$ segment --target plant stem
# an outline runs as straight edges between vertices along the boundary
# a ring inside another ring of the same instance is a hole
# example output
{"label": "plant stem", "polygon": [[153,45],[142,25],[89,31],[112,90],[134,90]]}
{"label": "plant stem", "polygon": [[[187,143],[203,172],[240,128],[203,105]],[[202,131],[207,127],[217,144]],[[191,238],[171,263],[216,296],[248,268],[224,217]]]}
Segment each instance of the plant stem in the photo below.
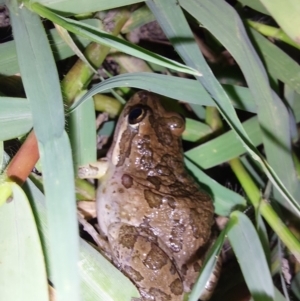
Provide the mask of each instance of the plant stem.
{"label": "plant stem", "polygon": [[297,260],[300,261],[300,243],[294,235],[289,229],[282,221],[274,210],[271,206],[266,200],[262,198],[260,191],[238,158],[234,158],[229,162],[231,167],[242,186],[253,206],[258,209],[261,214],[265,219],[273,230],[287,247],[294,255]]}
{"label": "plant stem", "polygon": [[245,21],[253,28],[257,30],[260,33],[265,36],[274,38],[275,39],[282,41],[298,49],[300,49],[300,45],[296,44],[292,39],[287,36],[285,32],[280,28],[273,27],[259,22],[255,22],[250,20]]}
{"label": "plant stem", "polygon": [[[68,106],[68,107],[72,105],[76,97],[82,90],[86,88],[91,81],[94,74],[92,70],[85,63],[79,59],[64,78],[61,84],[65,102]],[[104,26],[103,30],[115,36],[119,34],[123,26],[129,17],[129,11],[126,9],[120,9],[108,12],[103,21]],[[102,45],[93,42],[87,46],[84,52],[85,56],[90,63],[95,69],[99,68],[105,59],[110,50],[110,47]]]}

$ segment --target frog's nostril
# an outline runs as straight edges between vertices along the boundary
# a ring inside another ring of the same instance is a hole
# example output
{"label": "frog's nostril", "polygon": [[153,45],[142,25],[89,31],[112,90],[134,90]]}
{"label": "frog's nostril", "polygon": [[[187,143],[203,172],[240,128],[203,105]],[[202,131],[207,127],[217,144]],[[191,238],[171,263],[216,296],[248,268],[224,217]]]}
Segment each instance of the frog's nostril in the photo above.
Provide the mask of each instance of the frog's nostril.
{"label": "frog's nostril", "polygon": [[146,114],[146,109],[140,106],[138,106],[133,108],[132,108],[128,115],[128,118],[129,124],[133,125],[138,123],[143,119]]}

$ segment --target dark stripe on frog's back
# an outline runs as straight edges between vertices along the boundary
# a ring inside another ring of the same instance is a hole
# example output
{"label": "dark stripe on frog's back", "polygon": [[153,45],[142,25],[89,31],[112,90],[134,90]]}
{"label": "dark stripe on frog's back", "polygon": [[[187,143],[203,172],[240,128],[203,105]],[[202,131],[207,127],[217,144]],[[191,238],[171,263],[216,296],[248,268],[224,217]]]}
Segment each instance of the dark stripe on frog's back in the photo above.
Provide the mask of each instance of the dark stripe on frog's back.
{"label": "dark stripe on frog's back", "polygon": [[136,129],[127,128],[122,134],[121,138],[119,142],[119,157],[118,162],[116,166],[119,167],[123,165],[125,161],[126,158],[128,158],[131,152],[132,141],[135,136],[138,132],[138,130]]}

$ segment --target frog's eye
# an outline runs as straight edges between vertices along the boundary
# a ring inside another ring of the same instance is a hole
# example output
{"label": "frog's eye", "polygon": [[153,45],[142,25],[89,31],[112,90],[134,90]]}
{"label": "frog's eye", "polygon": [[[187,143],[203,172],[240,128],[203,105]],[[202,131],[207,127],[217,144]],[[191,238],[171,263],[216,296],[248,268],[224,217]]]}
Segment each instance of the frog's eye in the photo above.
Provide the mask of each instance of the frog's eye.
{"label": "frog's eye", "polygon": [[128,120],[129,124],[134,125],[140,122],[145,117],[146,113],[146,108],[141,106],[136,106],[131,109],[128,115]]}

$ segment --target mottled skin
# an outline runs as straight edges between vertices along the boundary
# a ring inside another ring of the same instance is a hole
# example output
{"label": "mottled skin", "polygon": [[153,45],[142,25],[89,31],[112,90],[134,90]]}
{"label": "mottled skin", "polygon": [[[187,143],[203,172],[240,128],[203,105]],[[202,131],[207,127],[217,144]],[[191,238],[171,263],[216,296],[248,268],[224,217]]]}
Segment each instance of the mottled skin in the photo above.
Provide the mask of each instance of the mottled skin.
{"label": "mottled skin", "polygon": [[185,127],[185,123],[181,116],[173,112],[167,112],[160,103],[157,95],[143,91],[134,95],[126,105],[119,119],[116,129],[113,143],[107,155],[108,169],[97,191],[97,215],[102,234],[108,238],[109,245],[113,260],[116,266],[129,276],[139,289],[144,300],[150,300],[163,301],[167,300],[178,301],[183,299],[184,292],[189,292],[198,275],[204,255],[211,243],[214,208],[210,197],[202,191],[193,179],[189,176],[184,167],[181,140],[181,135]]}

